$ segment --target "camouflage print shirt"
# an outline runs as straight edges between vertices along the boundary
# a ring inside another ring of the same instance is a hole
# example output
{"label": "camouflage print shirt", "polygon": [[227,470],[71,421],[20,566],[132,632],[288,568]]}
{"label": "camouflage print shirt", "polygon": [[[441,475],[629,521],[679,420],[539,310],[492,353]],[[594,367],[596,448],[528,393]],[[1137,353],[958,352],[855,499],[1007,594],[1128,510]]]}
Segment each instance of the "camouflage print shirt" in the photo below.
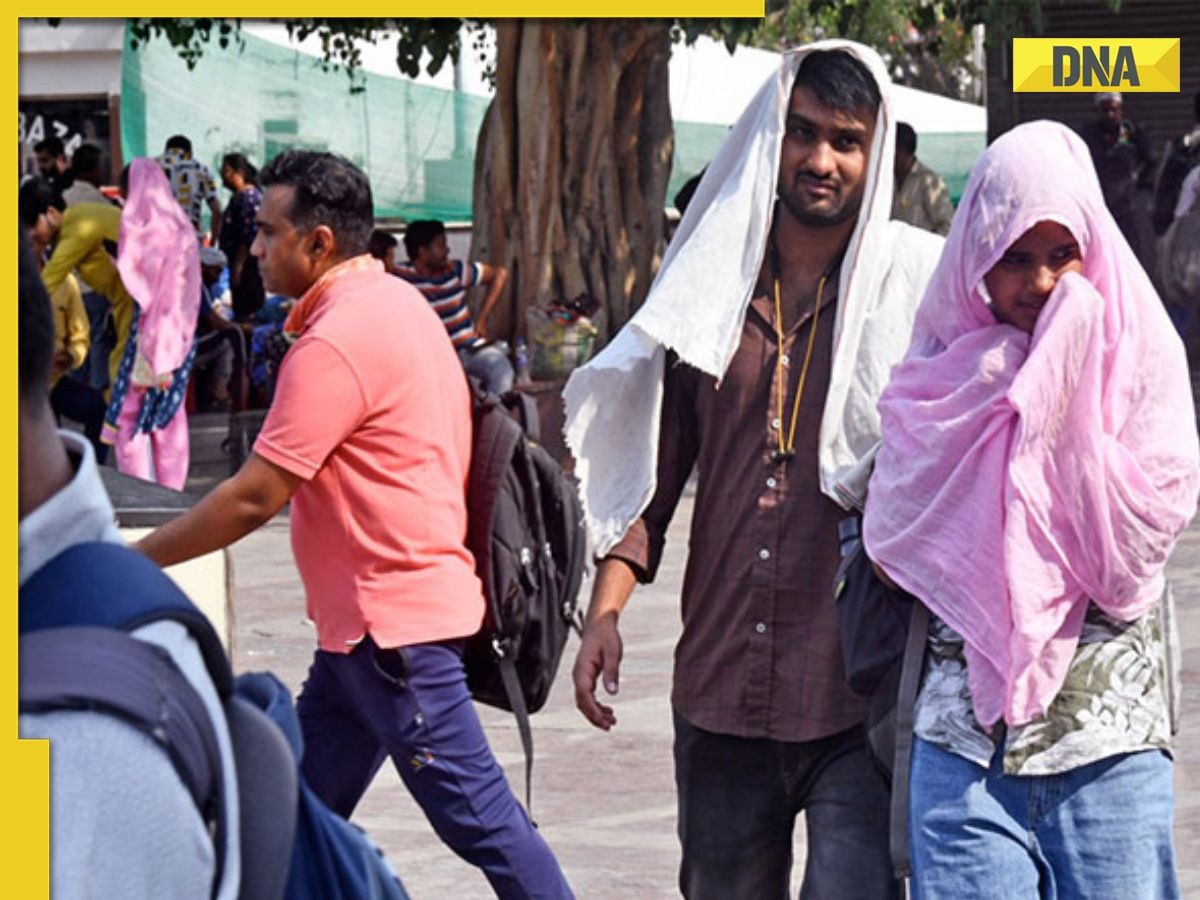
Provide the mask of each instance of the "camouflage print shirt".
{"label": "camouflage print shirt", "polygon": [[[1004,772],[1011,775],[1038,776],[1062,773],[1114,755],[1154,748],[1170,750],[1171,732],[1168,665],[1162,635],[1160,606],[1130,624],[1107,617],[1095,604],[1089,604],[1080,640],[1063,685],[1044,717],[1005,733]],[[916,704],[914,731],[921,739],[988,768],[996,744],[976,721],[968,684],[963,639],[946,624],[931,615],[924,676]]]}

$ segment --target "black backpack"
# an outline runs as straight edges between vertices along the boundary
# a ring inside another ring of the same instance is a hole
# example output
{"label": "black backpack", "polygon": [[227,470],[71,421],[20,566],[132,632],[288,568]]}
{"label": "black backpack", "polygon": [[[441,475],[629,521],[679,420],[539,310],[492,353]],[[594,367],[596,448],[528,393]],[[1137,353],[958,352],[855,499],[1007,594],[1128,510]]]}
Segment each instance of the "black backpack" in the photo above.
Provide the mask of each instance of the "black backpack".
{"label": "black backpack", "polygon": [[908,785],[913,742],[914,708],[924,664],[929,611],[918,599],[902,590],[889,587],[876,574],[861,539],[861,515],[855,514],[838,524],[842,558],[834,583],[834,595],[838,611],[843,660],[848,687],[867,701],[864,732],[872,760],[889,785],[891,794],[889,839],[892,864],[898,879],[911,875],[907,827],[909,802]]}
{"label": "black backpack", "polygon": [[516,391],[500,395],[487,393],[472,379],[473,439],[468,491],[468,547],[473,553],[487,606],[482,629],[465,643],[464,658],[468,687],[477,701],[515,713],[526,760],[526,807],[531,805],[532,737],[527,716],[543,707],[551,689],[570,630],[582,631],[578,601],[585,563],[586,541],[582,509],[575,484],[539,443],[536,410],[530,398]]}

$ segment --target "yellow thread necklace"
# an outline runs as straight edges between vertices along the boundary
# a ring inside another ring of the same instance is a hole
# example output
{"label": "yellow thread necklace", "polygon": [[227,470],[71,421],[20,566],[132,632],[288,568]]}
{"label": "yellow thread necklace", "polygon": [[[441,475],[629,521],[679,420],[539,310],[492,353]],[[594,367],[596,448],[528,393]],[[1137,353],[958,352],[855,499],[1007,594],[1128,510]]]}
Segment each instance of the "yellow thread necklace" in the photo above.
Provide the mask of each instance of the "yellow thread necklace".
{"label": "yellow thread necklace", "polygon": [[783,372],[785,358],[782,313],[780,268],[777,248],[772,238],[771,253],[774,305],[774,326],[777,345],[776,380],[778,387],[776,394],[776,407],[779,436],[779,449],[772,454],[772,462],[786,462],[795,457],[794,444],[799,412],[807,376],[813,353],[825,285],[840,263],[843,251],[837,254],[819,280],[808,341],[793,405],[790,425],[785,428],[784,413],[787,385]]}
{"label": "yellow thread necklace", "polygon": [[777,345],[776,380],[779,387],[776,394],[777,420],[779,424],[779,448],[774,455],[774,461],[788,461],[794,457],[794,443],[799,411],[814,347],[824,288],[828,275],[821,276],[818,287],[815,307],[804,359],[794,400],[790,425],[785,432],[783,415],[786,390],[786,381],[783,374],[784,364],[784,337],[782,325],[782,312],[780,279],[776,275],[773,280],[775,311],[774,322]]}

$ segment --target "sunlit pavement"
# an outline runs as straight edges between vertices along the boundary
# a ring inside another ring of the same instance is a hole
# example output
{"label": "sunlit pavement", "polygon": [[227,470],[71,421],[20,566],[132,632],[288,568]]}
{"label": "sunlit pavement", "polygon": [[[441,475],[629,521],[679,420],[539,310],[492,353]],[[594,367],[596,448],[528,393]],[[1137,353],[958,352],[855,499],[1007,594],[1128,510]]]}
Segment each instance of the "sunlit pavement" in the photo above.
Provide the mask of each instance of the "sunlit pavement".
{"label": "sunlit pavement", "polygon": [[[607,735],[589,726],[574,709],[569,671],[578,642],[571,639],[549,704],[533,718],[536,755],[532,814],[580,897],[638,900],[676,896],[677,856],[669,699],[672,648],[678,633],[678,600],[692,499],[687,496],[675,519],[657,584],[639,589],[621,621],[625,644],[620,693],[614,704],[619,724]],[[232,548],[235,577],[235,664],[240,671],[270,669],[295,691],[301,686],[314,646],[314,632],[305,619],[301,586],[291,555],[286,520],[282,518]],[[1200,896],[1200,524],[1194,524],[1177,548],[1169,568],[1179,605],[1183,653],[1183,725],[1176,744],[1176,851],[1184,896]],[[381,771],[353,817],[385,849],[415,900],[446,900],[492,896],[484,878],[438,841],[389,763]],[[524,796],[523,759],[514,722],[506,712],[479,707],[489,739],[518,796]],[[203,488],[224,473],[218,444],[226,426],[223,417],[193,416],[194,488]],[[805,854],[802,822],[796,832],[796,886]]]}

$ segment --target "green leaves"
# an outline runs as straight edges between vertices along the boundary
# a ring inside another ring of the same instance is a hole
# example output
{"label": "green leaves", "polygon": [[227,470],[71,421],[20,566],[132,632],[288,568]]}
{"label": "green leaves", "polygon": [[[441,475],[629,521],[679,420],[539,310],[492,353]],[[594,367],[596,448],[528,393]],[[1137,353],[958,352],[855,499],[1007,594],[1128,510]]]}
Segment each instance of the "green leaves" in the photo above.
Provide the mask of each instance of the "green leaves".
{"label": "green leaves", "polygon": [[[319,65],[325,70],[342,69],[347,73],[352,94],[365,89],[362,67],[362,46],[395,39],[397,51],[396,59],[398,71],[410,77],[420,75],[422,57],[428,53],[427,74],[436,74],[448,59],[457,59],[460,51],[460,29],[464,19],[319,18],[270,20],[282,24],[293,41],[300,42],[315,37],[320,47]],[[194,68],[213,39],[222,50],[232,45],[244,46],[240,19],[188,19],[143,18],[130,20],[131,46],[135,50],[142,44],[155,39],[167,40],[190,69]],[[482,28],[482,22],[471,22],[473,28]]]}
{"label": "green leaves", "polygon": [[[130,19],[131,47],[136,50],[141,44],[157,38],[167,40],[191,70],[203,55],[205,47],[213,38],[214,32],[220,47],[227,48],[233,41],[240,46],[244,45],[241,35],[241,20],[147,18],[143,19]],[[51,25],[57,25],[59,20],[50,20]]]}

